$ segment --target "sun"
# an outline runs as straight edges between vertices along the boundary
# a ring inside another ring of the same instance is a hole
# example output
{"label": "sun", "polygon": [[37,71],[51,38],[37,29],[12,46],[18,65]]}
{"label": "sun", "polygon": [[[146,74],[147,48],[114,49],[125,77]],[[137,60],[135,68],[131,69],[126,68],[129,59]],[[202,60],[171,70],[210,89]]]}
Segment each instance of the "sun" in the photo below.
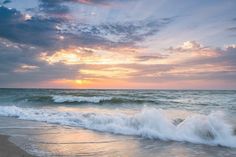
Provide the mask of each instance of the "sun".
{"label": "sun", "polygon": [[91,83],[89,80],[85,80],[79,79],[78,80],[74,80],[75,84],[80,85],[87,85]]}
{"label": "sun", "polygon": [[79,85],[83,84],[83,80],[75,80],[76,85],[77,84],[81,84]]}

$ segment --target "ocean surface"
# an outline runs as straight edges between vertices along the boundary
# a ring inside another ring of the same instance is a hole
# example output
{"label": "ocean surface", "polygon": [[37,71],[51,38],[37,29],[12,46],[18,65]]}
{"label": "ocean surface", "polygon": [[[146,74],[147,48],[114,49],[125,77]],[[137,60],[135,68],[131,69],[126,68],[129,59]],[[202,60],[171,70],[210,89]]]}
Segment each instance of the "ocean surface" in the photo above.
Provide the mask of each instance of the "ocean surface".
{"label": "ocean surface", "polygon": [[196,157],[200,156],[209,157],[221,157],[225,156],[230,157],[236,156],[236,91],[218,90],[153,90],[99,90],[29,89],[0,89],[0,133],[12,136],[10,140],[26,151],[34,155],[41,156],[95,156],[114,157],[118,156],[133,157],[153,157],[165,157],[169,156],[176,157]]}

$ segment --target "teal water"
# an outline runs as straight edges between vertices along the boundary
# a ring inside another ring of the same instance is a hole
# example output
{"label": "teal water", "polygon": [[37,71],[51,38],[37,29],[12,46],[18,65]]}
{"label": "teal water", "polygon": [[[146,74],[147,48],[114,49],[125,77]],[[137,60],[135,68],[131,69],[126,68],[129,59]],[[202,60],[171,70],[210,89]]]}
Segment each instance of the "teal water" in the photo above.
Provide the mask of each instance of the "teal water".
{"label": "teal water", "polygon": [[[222,156],[234,156],[236,153],[236,91],[211,90],[207,91],[189,90],[87,90],[19,89],[0,89],[0,107],[1,125],[0,132],[11,135],[13,141],[32,154],[42,156],[52,156],[56,154],[63,156],[83,156],[83,153],[93,156],[180,156],[186,153],[186,156],[199,156],[199,153],[205,154],[204,156],[217,156],[218,153]],[[81,147],[82,144],[91,147],[91,149],[79,150],[78,145]],[[132,151],[125,148],[130,145],[134,147]],[[35,147],[30,149],[28,144]],[[166,151],[161,151],[164,147]],[[101,146],[103,150],[101,154]],[[23,125],[18,126],[19,123]],[[205,149],[206,146],[210,148]]]}

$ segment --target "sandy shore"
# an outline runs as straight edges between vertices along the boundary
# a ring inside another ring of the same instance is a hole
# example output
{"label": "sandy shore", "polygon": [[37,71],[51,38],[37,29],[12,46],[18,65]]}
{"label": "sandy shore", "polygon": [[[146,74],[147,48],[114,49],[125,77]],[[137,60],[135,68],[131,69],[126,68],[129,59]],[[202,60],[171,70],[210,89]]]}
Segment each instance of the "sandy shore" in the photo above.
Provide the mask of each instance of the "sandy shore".
{"label": "sandy shore", "polygon": [[18,147],[14,144],[8,140],[8,136],[0,135],[0,157],[32,157],[32,155],[30,155],[26,152]]}

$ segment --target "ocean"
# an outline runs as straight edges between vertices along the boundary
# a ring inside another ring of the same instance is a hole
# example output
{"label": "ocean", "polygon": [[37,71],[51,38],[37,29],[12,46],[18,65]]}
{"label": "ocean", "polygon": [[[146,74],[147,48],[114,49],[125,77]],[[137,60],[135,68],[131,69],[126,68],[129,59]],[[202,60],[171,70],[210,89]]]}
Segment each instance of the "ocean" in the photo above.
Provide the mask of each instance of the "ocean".
{"label": "ocean", "polygon": [[164,157],[168,156],[177,157],[197,157],[201,156],[208,157],[231,157],[236,156],[236,91],[230,90],[92,90],[46,89],[0,89],[0,133],[9,135],[11,141],[31,154],[38,156],[76,156],[127,157]]}

